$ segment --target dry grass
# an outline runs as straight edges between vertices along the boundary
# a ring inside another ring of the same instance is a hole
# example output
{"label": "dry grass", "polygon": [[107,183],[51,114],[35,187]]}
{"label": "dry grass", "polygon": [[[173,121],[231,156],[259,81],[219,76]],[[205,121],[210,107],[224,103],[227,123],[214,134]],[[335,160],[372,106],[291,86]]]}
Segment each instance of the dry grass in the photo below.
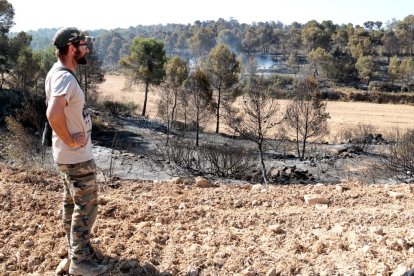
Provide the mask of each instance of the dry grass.
{"label": "dry grass", "polygon": [[[355,127],[360,124],[371,125],[377,129],[379,133],[386,134],[393,131],[397,128],[403,130],[411,128],[414,121],[414,106],[389,104],[380,104],[356,102],[328,102],[327,109],[331,117],[328,121],[331,132],[331,137],[334,137],[337,132],[343,128],[351,127]],[[99,87],[104,96],[111,96],[120,101],[124,102],[133,101],[141,106],[144,98],[144,86],[136,87],[129,91],[123,91],[125,80],[124,76],[106,75],[106,81]],[[150,87],[147,111],[150,118],[156,118],[156,102],[159,98],[158,88]],[[280,103],[283,109],[287,104],[288,100],[281,100]],[[214,120],[207,130],[214,130]]]}

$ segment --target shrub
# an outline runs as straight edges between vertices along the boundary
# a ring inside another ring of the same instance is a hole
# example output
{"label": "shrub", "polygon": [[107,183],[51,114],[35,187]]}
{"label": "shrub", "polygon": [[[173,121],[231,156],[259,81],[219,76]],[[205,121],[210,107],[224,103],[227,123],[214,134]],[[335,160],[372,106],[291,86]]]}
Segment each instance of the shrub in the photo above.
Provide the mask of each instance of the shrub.
{"label": "shrub", "polygon": [[166,146],[161,147],[159,152],[164,158],[178,166],[182,169],[193,174],[203,174],[201,175],[211,174],[220,177],[228,177],[236,179],[246,179],[249,169],[256,163],[255,158],[250,155],[247,150],[241,147],[236,147],[227,145],[207,144],[200,146],[194,146],[183,140],[174,139]]}
{"label": "shrub", "polygon": [[105,113],[109,114],[113,116],[133,116],[138,108],[138,105],[133,102],[121,103],[123,102],[115,101],[109,98],[105,98],[99,105],[98,103],[98,109]]}
{"label": "shrub", "polygon": [[381,165],[384,172],[391,176],[393,176],[400,180],[414,177],[414,130],[407,130],[404,134],[397,131],[394,138],[395,142],[389,145],[388,151],[384,155],[381,161]]}
{"label": "shrub", "polygon": [[7,159],[13,162],[18,165],[33,166],[34,163],[41,163],[41,147],[39,139],[37,139],[32,135],[27,132],[20,122],[18,122],[14,117],[8,116],[5,120],[8,131],[9,129],[9,134],[3,136],[1,140],[4,145],[3,153]]}

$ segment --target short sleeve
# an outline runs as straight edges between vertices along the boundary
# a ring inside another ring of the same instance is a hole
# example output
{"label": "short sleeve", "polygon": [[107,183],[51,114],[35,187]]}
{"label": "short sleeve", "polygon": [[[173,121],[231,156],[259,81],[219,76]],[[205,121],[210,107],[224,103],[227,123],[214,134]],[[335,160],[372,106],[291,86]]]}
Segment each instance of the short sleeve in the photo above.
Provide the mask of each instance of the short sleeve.
{"label": "short sleeve", "polygon": [[52,77],[51,82],[51,96],[54,97],[61,96],[65,96],[66,101],[69,101],[72,96],[72,91],[77,91],[75,90],[76,88],[77,82],[73,75],[68,72],[64,71],[60,72],[55,72]]}

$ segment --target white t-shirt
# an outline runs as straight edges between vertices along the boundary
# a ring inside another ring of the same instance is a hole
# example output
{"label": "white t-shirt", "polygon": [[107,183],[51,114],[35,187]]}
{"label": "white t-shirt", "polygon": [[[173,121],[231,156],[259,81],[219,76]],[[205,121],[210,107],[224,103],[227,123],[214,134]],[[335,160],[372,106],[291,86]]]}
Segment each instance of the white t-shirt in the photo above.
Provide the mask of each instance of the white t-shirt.
{"label": "white t-shirt", "polygon": [[64,111],[68,128],[71,135],[81,132],[85,133],[87,140],[87,144],[83,147],[78,147],[72,148],[67,145],[53,131],[52,139],[53,159],[58,164],[74,164],[87,161],[93,159],[91,137],[92,124],[89,112],[85,104],[85,96],[75,77],[69,72],[57,69],[60,67],[65,67],[60,61],[56,62],[48,73],[45,83],[46,98],[48,103],[49,103],[51,97],[64,96],[67,102],[67,106],[65,107]]}

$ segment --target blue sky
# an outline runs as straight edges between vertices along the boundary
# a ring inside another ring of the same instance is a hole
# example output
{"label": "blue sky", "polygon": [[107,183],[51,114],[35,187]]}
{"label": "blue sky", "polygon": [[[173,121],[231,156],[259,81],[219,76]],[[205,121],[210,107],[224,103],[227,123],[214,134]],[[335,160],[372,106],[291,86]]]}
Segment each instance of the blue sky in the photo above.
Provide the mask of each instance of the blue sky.
{"label": "blue sky", "polygon": [[280,21],[287,25],[294,21],[305,23],[314,19],[320,22],[324,20],[331,20],[336,24],[350,23],[362,25],[366,21],[376,21],[389,22],[393,19],[401,20],[408,15],[414,14],[414,0],[255,0],[251,1],[247,0],[154,0],[150,1],[128,0],[107,1],[103,0],[71,0],[67,1],[45,0],[8,0],[13,6],[15,10],[14,26],[11,31],[15,32],[67,26],[74,26],[83,30],[123,28],[131,26],[142,25],[174,23],[192,23],[196,20],[202,21],[223,18],[227,20],[232,17],[242,23],[249,23],[263,21]]}

